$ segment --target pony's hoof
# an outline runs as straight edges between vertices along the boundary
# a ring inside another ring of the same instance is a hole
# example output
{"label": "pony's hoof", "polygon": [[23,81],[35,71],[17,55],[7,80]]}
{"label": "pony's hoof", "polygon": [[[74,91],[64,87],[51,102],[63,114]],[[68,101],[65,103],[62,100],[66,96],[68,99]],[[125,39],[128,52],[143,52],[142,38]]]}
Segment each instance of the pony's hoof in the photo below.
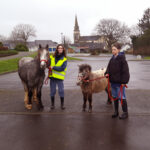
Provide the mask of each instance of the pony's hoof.
{"label": "pony's hoof", "polygon": [[45,109],[44,108],[44,106],[42,105],[38,105],[38,109],[41,110]]}
{"label": "pony's hoof", "polygon": [[84,108],[81,110],[84,112],[87,110]]}
{"label": "pony's hoof", "polygon": [[33,98],[33,101],[37,103],[39,101],[37,99]]}
{"label": "pony's hoof", "polygon": [[92,110],[90,109],[87,111],[90,113],[92,113]]}
{"label": "pony's hoof", "polygon": [[32,109],[32,105],[31,104],[27,104],[25,105],[26,109],[31,110]]}

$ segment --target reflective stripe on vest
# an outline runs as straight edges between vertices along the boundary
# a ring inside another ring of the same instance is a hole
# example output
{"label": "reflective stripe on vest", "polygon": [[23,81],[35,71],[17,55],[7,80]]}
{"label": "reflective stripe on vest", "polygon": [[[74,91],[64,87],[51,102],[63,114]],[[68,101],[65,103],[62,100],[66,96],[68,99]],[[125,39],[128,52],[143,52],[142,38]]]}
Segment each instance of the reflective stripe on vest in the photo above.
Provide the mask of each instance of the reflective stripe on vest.
{"label": "reflective stripe on vest", "polygon": [[[50,75],[49,76],[49,77],[53,77],[59,79],[64,80],[67,69],[67,66],[64,71],[60,71],[52,70],[52,74]],[[55,67],[61,67],[66,60],[67,62],[67,58],[65,56],[62,60],[61,58],[55,65],[55,56],[54,58],[51,54],[50,58],[51,60],[51,67],[57,66]]]}

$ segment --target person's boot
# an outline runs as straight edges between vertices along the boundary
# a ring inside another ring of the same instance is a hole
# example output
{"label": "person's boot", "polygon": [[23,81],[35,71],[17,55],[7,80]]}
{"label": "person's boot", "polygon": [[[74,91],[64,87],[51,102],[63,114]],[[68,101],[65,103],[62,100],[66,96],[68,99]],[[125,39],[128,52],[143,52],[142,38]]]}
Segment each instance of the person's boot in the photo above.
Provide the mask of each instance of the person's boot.
{"label": "person's boot", "polygon": [[65,109],[64,104],[64,97],[60,97],[61,103],[61,109],[64,110]]}
{"label": "person's boot", "polygon": [[114,118],[118,117],[119,113],[118,112],[118,108],[119,104],[118,99],[114,101],[114,105],[115,111],[113,115],[112,114],[112,118]]}
{"label": "person's boot", "polygon": [[55,103],[54,105],[55,101],[54,103],[55,99],[52,95],[51,100],[51,109],[55,109]]}
{"label": "person's boot", "polygon": [[128,118],[128,113],[127,102],[124,98],[123,100],[122,109],[123,111],[122,115],[118,118],[120,119],[124,119]]}

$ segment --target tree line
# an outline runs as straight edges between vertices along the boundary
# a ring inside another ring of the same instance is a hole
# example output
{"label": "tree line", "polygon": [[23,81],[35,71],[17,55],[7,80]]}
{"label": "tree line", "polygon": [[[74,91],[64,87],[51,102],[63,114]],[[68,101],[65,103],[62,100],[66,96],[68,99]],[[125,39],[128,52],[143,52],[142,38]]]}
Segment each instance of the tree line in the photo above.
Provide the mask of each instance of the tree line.
{"label": "tree line", "polygon": [[149,55],[150,55],[150,8],[149,8],[145,10],[143,15],[142,18],[141,18],[136,26],[136,32],[133,34],[131,36],[134,52],[134,54]]}

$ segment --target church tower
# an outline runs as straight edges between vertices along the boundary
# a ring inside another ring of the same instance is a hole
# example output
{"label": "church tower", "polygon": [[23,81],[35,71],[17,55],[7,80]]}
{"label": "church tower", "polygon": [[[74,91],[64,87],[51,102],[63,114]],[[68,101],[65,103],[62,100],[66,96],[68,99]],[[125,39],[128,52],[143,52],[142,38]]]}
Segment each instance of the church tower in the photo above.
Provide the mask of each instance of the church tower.
{"label": "church tower", "polygon": [[79,41],[80,36],[80,32],[77,19],[77,16],[75,16],[75,20],[74,33],[74,43],[78,43]]}

